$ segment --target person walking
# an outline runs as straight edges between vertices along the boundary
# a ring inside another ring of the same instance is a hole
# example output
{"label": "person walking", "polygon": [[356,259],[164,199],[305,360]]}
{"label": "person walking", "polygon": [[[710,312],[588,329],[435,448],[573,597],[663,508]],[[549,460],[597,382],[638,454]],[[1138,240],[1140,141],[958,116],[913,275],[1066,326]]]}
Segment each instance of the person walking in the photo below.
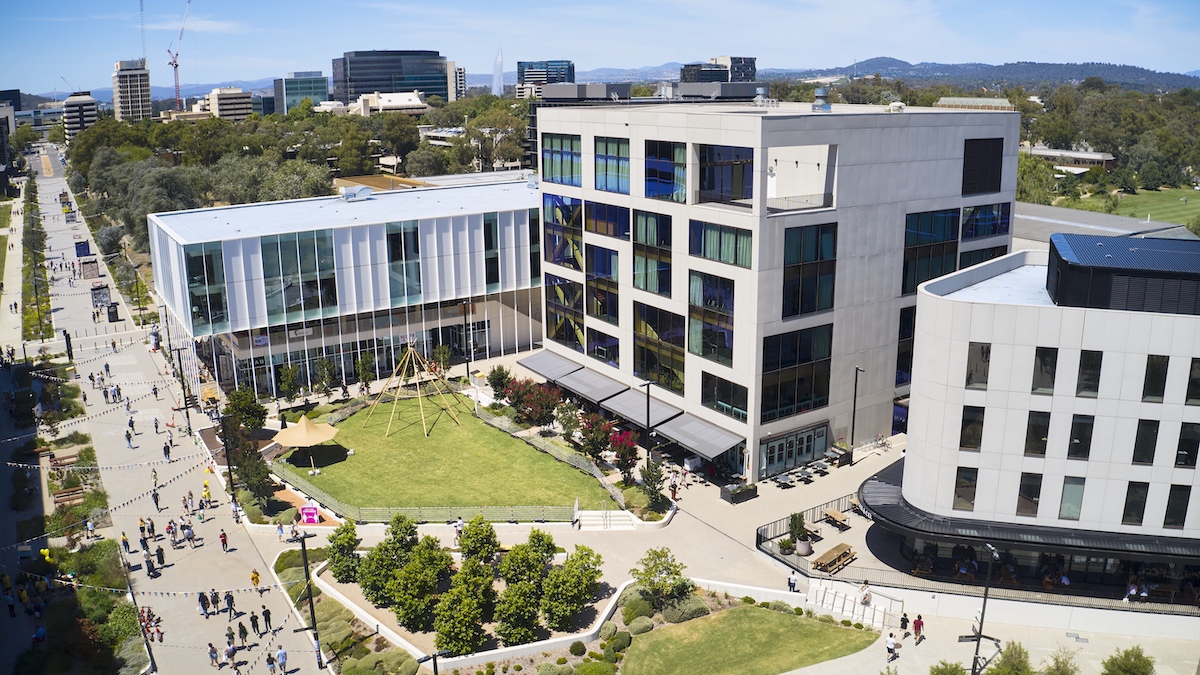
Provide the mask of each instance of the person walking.
{"label": "person walking", "polygon": [[223,552],[228,553],[228,537],[225,531],[222,528],[220,531],[219,538],[222,546]]}
{"label": "person walking", "polygon": [[243,622],[239,621],[238,628],[238,637],[240,641],[241,645],[243,649],[247,647],[248,630]]}
{"label": "person walking", "polygon": [[130,554],[130,546],[128,538],[125,532],[121,532],[121,543],[126,554]]}
{"label": "person walking", "polygon": [[796,583],[797,581],[795,572],[794,570],[790,572],[787,580],[789,592],[796,593]]}
{"label": "person walking", "polygon": [[103,365],[106,376],[111,377],[111,372],[110,367],[108,362],[105,362]]}
{"label": "person walking", "polygon": [[265,632],[270,632],[273,630],[271,618],[271,613],[269,609],[264,604],[262,607],[262,616],[264,624]]}
{"label": "person walking", "polygon": [[146,527],[146,522],[144,517],[139,517],[139,524],[138,522],[140,536],[145,537],[147,532]]}
{"label": "person walking", "polygon": [[155,397],[156,400],[159,400],[159,390],[157,386],[158,385],[156,385],[152,387],[152,392]]}
{"label": "person walking", "polygon": [[158,434],[160,433],[160,428],[159,421],[157,417],[155,417],[153,421],[153,425],[155,430],[155,433]]}
{"label": "person walking", "polygon": [[[204,592],[199,592],[199,605],[203,615],[207,619],[209,616],[209,607],[210,605],[208,597]],[[210,645],[211,648],[211,642]]]}
{"label": "person walking", "polygon": [[104,400],[105,404],[109,404],[110,402],[109,394],[109,390],[107,389],[102,389],[102,393]]}
{"label": "person walking", "polygon": [[277,523],[277,528],[276,528],[278,540],[281,542],[283,541],[284,531],[284,527],[281,521]]}
{"label": "person walking", "polygon": [[259,587],[260,582],[261,578],[256,568],[251,570],[250,579],[253,587],[259,594],[261,597],[262,591]]}
{"label": "person walking", "polygon": [[902,616],[899,622],[900,628],[902,632],[901,640],[905,639],[909,634],[908,630],[909,624],[909,620],[906,613],[902,613]]}
{"label": "person walking", "polygon": [[225,604],[229,614],[229,619],[230,621],[236,616],[234,596],[231,590],[226,590],[224,597]]}
{"label": "person walking", "polygon": [[157,512],[162,512],[159,504],[159,494],[156,488],[151,491],[151,496]]}
{"label": "person walking", "polygon": [[[135,422],[134,418],[130,417],[128,421],[128,427],[131,433],[136,435]],[[127,406],[127,412],[128,410],[128,404]]]}
{"label": "person walking", "polygon": [[163,454],[164,458],[168,463],[171,462],[170,451],[170,444],[164,444],[163,449]]}
{"label": "person walking", "polygon": [[165,554],[164,550],[160,545],[156,549],[155,554],[157,561],[158,566],[161,568],[165,565]]}
{"label": "person walking", "polygon": [[225,650],[225,659],[232,667],[236,667],[236,648],[233,641],[232,630]]}
{"label": "person walking", "polygon": [[268,675],[275,675],[276,671],[276,662],[273,654],[268,652],[265,661],[268,671]]}
{"label": "person walking", "polygon": [[287,673],[287,654],[282,645],[278,645],[278,650],[275,655],[275,658],[281,673]]}
{"label": "person walking", "polygon": [[169,429],[167,433],[168,439],[167,438],[169,447],[174,445],[173,440],[173,432]]}
{"label": "person walking", "polygon": [[132,442],[132,435],[128,428],[125,432],[125,439],[127,443],[127,448],[133,449]]}
{"label": "person walking", "polygon": [[150,540],[156,540],[156,534],[154,521],[150,518],[151,519],[147,519],[147,535]]}
{"label": "person walking", "polygon": [[887,654],[885,663],[890,663],[897,657],[896,650],[897,643],[893,633],[889,633],[885,643]]}
{"label": "person walking", "polygon": [[144,563],[148,577],[152,578],[155,576],[154,571],[154,564],[150,554],[149,550],[143,551]]}
{"label": "person walking", "polygon": [[152,481],[153,487],[157,488],[159,484],[158,483],[157,472],[156,468],[152,468]]}
{"label": "person walking", "polygon": [[87,538],[91,540],[96,539],[95,528],[95,523],[90,517],[86,521]]}
{"label": "person walking", "polygon": [[210,664],[212,667],[219,668],[220,667],[218,662],[219,656],[218,652],[214,645],[210,642],[208,645],[208,653],[210,660]]}
{"label": "person walking", "polygon": [[195,548],[195,541],[194,530],[189,523],[185,531],[185,537],[189,544],[190,548]]}
{"label": "person walking", "polygon": [[5,601],[7,605],[10,618],[17,618],[17,614],[15,608],[15,600],[11,592],[12,591],[5,591]]}
{"label": "person walking", "polygon": [[215,614],[220,612],[220,597],[215,589],[211,589],[209,597],[209,602]]}
{"label": "person walking", "polygon": [[262,633],[260,630],[259,620],[259,616],[256,612],[252,611],[249,620],[251,625],[251,629],[257,637],[261,637]]}
{"label": "person walking", "polygon": [[919,613],[912,625],[915,639],[915,644],[920,644],[924,638],[924,622],[922,616]]}

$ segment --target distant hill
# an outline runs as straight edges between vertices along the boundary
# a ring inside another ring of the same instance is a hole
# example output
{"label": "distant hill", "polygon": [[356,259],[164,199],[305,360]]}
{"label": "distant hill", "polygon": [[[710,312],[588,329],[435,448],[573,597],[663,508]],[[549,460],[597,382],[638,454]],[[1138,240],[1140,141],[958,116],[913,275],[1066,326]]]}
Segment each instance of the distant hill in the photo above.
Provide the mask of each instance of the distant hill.
{"label": "distant hill", "polygon": [[[273,92],[273,78],[246,81],[242,80],[217,83],[199,84],[181,84],[181,95],[186,98],[203,95],[218,87],[239,87],[245,90],[261,94]],[[151,86],[151,99],[156,100],[170,99],[174,97],[174,86]],[[112,85],[90,89],[91,95],[100,102],[111,103],[112,99]],[[61,100],[71,92],[54,92],[42,93],[37,96]]]}
{"label": "distant hill", "polygon": [[1200,70],[1193,70],[1183,74],[1195,77],[1200,77]]}

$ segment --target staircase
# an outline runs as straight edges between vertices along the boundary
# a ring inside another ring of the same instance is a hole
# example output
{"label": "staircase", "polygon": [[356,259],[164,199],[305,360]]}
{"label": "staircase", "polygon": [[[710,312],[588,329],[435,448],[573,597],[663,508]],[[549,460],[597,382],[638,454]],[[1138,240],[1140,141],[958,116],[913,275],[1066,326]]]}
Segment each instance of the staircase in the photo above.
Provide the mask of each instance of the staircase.
{"label": "staircase", "polygon": [[578,515],[579,529],[583,531],[631,531],[636,530],[632,515],[626,510],[579,510]]}

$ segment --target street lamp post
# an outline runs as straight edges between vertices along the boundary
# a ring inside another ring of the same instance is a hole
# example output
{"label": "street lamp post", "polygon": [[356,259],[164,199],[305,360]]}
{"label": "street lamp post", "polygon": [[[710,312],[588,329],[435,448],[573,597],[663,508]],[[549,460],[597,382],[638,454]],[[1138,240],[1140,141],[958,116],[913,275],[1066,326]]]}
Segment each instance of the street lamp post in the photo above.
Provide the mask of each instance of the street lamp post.
{"label": "street lamp post", "polygon": [[190,416],[190,407],[188,404],[189,392],[186,379],[182,367],[182,360],[180,354],[182,347],[177,347],[174,351],[176,358],[176,365],[181,384],[183,395],[182,407],[184,409],[187,426],[187,433],[191,435]]}
{"label": "street lamp post", "polygon": [[850,437],[850,445],[852,452],[855,446],[855,430],[856,424],[857,402],[858,380],[859,373],[865,372],[865,369],[855,365],[853,393],[852,414]]}
{"label": "street lamp post", "polygon": [[438,675],[437,660],[438,657],[446,658],[451,656],[453,654],[448,650],[441,650],[422,657],[416,660],[419,665],[432,660],[433,675]]}
{"label": "street lamp post", "polygon": [[307,556],[306,539],[318,535],[306,532],[287,539],[288,543],[299,543],[301,547],[303,564],[305,573],[307,602],[310,616],[310,626],[296,629],[295,632],[311,631],[316,649],[317,668],[324,669],[323,657],[320,646],[312,591],[312,581]]}
{"label": "street lamp post", "polygon": [[985,579],[984,592],[978,627],[974,636],[976,644],[971,671],[971,675],[980,675],[990,660],[980,657],[980,645],[984,639],[995,641],[995,639],[983,634],[983,629],[993,567],[993,562],[998,562],[1000,558],[999,554],[992,544],[984,544],[990,555],[988,560],[987,575]]}

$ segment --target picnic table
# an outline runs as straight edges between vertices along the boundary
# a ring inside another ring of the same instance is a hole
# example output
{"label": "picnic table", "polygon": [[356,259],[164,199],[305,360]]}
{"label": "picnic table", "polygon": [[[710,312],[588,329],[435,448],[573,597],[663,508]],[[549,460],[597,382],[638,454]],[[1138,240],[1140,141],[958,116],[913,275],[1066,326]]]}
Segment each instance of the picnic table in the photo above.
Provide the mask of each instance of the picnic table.
{"label": "picnic table", "polygon": [[808,465],[816,472],[822,475],[828,475],[829,466],[821,461],[814,461]]}
{"label": "picnic table", "polygon": [[76,464],[78,460],[78,454],[71,454],[73,455],[57,456],[51,457],[49,461],[51,468],[62,468]]}
{"label": "picnic table", "polygon": [[802,480],[807,483],[811,483],[813,478],[813,474],[807,470],[801,469],[797,469],[793,472],[798,479]]}
{"label": "picnic table", "polygon": [[58,491],[53,494],[53,499],[55,506],[59,506],[65,504],[83,503],[85,499],[85,491],[83,487],[79,486]]}
{"label": "picnic table", "polygon": [[848,529],[847,517],[839,511],[831,508],[823,509],[823,518],[840,529]]}
{"label": "picnic table", "polygon": [[835,573],[855,559],[854,553],[852,549],[848,544],[841,543],[834,546],[823,554],[813,561],[813,565],[816,569],[830,573]]}

